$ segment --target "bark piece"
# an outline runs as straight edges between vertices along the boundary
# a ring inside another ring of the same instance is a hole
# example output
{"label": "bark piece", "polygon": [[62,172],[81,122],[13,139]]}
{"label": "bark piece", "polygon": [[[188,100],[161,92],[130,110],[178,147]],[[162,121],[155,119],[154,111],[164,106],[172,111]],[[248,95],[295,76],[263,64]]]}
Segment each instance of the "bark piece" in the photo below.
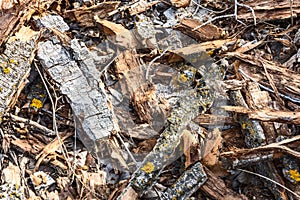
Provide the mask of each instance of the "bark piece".
{"label": "bark piece", "polygon": [[206,183],[200,188],[211,197],[218,200],[247,200],[248,198],[242,194],[239,194],[227,187],[226,186],[224,182],[220,178],[215,176],[208,168],[205,168],[205,170],[207,174],[208,177]]}
{"label": "bark piece", "polygon": [[[196,63],[192,61],[195,60],[195,59],[193,55],[197,54],[197,59],[203,61],[199,63],[196,64],[202,64],[206,61],[211,60],[210,56],[206,53],[207,51],[214,50],[220,48],[224,45],[225,46],[228,44],[236,43],[239,41],[236,39],[227,39],[223,40],[216,40],[205,42],[204,42],[197,44],[192,44],[188,46],[182,48],[178,48],[174,50],[169,51],[175,53],[171,55],[169,59],[169,62],[176,62],[181,61],[183,57],[193,63]],[[197,65],[196,65],[194,66],[199,66]]]}
{"label": "bark piece", "polygon": [[38,56],[44,68],[59,86],[62,93],[66,95],[70,99],[70,103],[74,114],[76,125],[80,139],[88,150],[98,157],[99,160],[104,163],[112,163],[117,168],[126,171],[126,164],[123,157],[120,153],[120,149],[116,145],[109,137],[116,128],[115,124],[113,120],[114,118],[109,101],[104,89],[103,83],[100,82],[100,73],[97,69],[93,60],[93,56],[84,44],[74,40],[71,41],[71,46],[75,59],[72,59],[69,53],[54,36],[51,40],[39,43],[39,47]]}
{"label": "bark piece", "polygon": [[210,40],[216,40],[221,39],[223,32],[223,30],[214,25],[209,24],[201,27],[194,31],[193,29],[197,27],[202,24],[198,21],[199,20],[185,18],[180,23],[180,24],[175,27],[177,29],[195,39],[199,41],[204,42]]}
{"label": "bark piece", "polygon": [[173,185],[164,192],[163,199],[174,199],[183,200],[187,198],[193,194],[196,191],[206,182],[207,178],[206,174],[200,162],[197,162],[189,169],[185,171]]}
{"label": "bark piece", "polygon": [[51,186],[51,185],[55,183],[54,179],[49,175],[42,171],[38,171],[30,175],[30,178],[33,184],[36,191],[38,191],[42,189],[46,189]]}
{"label": "bark piece", "polygon": [[171,0],[172,5],[178,8],[182,7],[186,7],[190,4],[190,0]]}
{"label": "bark piece", "polygon": [[70,21],[79,23],[79,25],[86,28],[89,27],[94,27],[96,24],[94,17],[96,16],[103,19],[107,17],[108,17],[108,13],[115,10],[119,4],[121,2],[116,1],[113,1],[109,2],[105,2],[89,7],[82,7],[71,10],[66,11],[64,14],[64,19],[69,19]]}
{"label": "bark piece", "polygon": [[1,64],[0,73],[0,120],[5,111],[6,111],[13,105],[17,98],[19,94],[25,85],[26,78],[28,77],[31,68],[32,54],[35,47],[35,39],[37,33],[27,27],[22,27],[18,33],[16,33],[16,36],[10,37],[8,42],[6,44],[6,48],[3,54],[0,54],[0,66]]}
{"label": "bark piece", "polygon": [[148,2],[144,0],[139,0],[141,1],[138,1],[132,5],[128,8],[129,12],[130,15],[132,16],[146,11],[152,7],[152,6],[157,4],[158,3],[160,2],[158,1],[156,1]]}
{"label": "bark piece", "polygon": [[[281,19],[285,19],[293,17],[296,17],[300,12],[300,2],[298,1],[282,0],[283,1],[271,0],[262,0],[264,1],[256,0],[252,0],[248,1],[244,1],[240,2],[252,8],[254,11],[256,18],[263,21]],[[238,18],[241,19],[250,20],[248,19],[253,19],[253,15],[249,9],[241,9],[238,13]]]}
{"label": "bark piece", "polygon": [[[198,91],[191,89],[187,89],[181,92],[183,93],[168,117],[168,123],[164,131],[161,135],[153,149],[145,158],[139,168],[134,172],[130,181],[127,187],[118,199],[120,199],[132,188],[141,193],[153,185],[160,174],[162,169],[171,163],[183,154],[184,148],[180,148],[179,145],[181,142],[185,128],[189,124],[191,120],[199,114],[203,114],[210,106],[214,98],[214,93],[211,93],[210,89],[212,78],[215,80],[224,76],[215,76],[221,73],[218,66],[216,65],[210,60],[210,62],[206,63],[208,69],[205,80],[207,83],[207,88],[202,88]],[[193,185],[197,185],[199,180],[199,185],[203,184],[203,180],[206,175],[197,167],[202,165],[199,162],[195,164],[195,171],[200,172],[193,178],[193,172],[184,174],[183,177],[189,177],[187,181],[189,184],[189,180]],[[185,197],[185,192],[187,196],[191,195],[190,191],[194,191],[193,188],[185,188],[189,186],[179,179],[178,184],[176,183],[176,188],[182,189],[181,193],[178,194],[178,198]],[[206,136],[202,139],[205,140]],[[200,142],[202,145],[203,141]]]}
{"label": "bark piece", "polygon": [[4,0],[0,2],[0,19],[1,23],[0,30],[0,46],[14,33],[18,31],[31,17],[33,13],[37,11],[39,12],[43,10],[48,8],[54,1],[55,0],[43,1],[34,0],[32,1],[28,0],[12,1],[8,0]]}
{"label": "bark piece", "polygon": [[21,177],[22,171],[20,170],[20,166],[16,166],[9,162],[8,166],[2,170],[1,177],[2,181],[2,185],[0,185],[0,194],[2,199],[25,199],[25,194],[24,196],[25,190],[25,189],[21,181]]}
{"label": "bark piece", "polygon": [[299,76],[292,71],[288,69],[284,66],[280,64],[270,61],[268,61],[262,58],[256,58],[250,55],[242,54],[233,52],[229,54],[236,57],[245,62],[238,67],[253,80],[263,85],[268,87],[270,89],[272,88],[267,78],[266,79],[266,74],[264,69],[265,67],[274,82],[275,86],[282,95],[279,95],[284,98],[295,102],[300,103],[300,80]]}
{"label": "bark piece", "polygon": [[[264,145],[266,141],[266,138],[261,124],[255,120],[251,120],[245,116],[241,115],[239,117],[238,115],[238,120],[241,126],[243,134],[245,134],[245,141],[247,146],[251,148],[256,147],[258,147]],[[278,174],[276,169],[273,163],[261,162],[263,163],[258,163],[255,167],[255,169],[258,173],[263,175],[282,184],[283,184],[283,182],[281,178]],[[265,185],[268,187],[275,197],[277,199],[287,199],[287,195],[285,194],[285,190],[279,187],[273,183],[268,181],[264,181]],[[240,91],[233,91],[229,93],[232,101],[233,100],[235,105],[242,106],[248,108],[248,106],[245,101]],[[251,106],[255,104],[251,102],[247,104],[250,104]],[[259,105],[263,105],[263,102],[262,104]],[[248,95],[251,96],[251,94]],[[266,128],[266,126],[263,127]]]}

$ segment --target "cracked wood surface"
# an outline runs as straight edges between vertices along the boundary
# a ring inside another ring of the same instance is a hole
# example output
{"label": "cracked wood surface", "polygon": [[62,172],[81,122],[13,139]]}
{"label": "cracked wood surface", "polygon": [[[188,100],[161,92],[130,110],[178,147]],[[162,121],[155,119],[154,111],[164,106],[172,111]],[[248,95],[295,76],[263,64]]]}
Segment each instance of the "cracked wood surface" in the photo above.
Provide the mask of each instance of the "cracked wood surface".
{"label": "cracked wood surface", "polygon": [[[37,55],[40,60],[43,67],[58,85],[62,93],[67,96],[70,101],[74,116],[77,130],[79,137],[89,151],[95,154],[100,161],[104,163],[112,163],[118,166],[119,169],[126,169],[127,167],[123,157],[120,152],[119,147],[109,138],[114,131],[118,128],[114,121],[114,117],[102,82],[96,78],[100,76],[100,72],[97,70],[93,60],[93,57],[83,43],[81,43],[75,39],[71,41],[71,47],[74,55],[74,59],[71,58],[70,54],[55,36],[54,37],[50,40],[38,43],[39,49]],[[112,158],[111,155],[113,151],[117,158]]]}

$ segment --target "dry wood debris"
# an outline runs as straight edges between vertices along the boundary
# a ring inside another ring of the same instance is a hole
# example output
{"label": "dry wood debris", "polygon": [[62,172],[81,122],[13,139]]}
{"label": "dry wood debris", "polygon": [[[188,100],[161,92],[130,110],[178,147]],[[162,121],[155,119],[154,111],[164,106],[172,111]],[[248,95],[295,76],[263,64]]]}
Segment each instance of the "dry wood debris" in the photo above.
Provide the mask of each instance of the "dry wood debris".
{"label": "dry wood debris", "polygon": [[192,0],[92,1],[88,0],[44,1],[17,1],[3,0],[0,4],[0,17],[2,24],[0,28],[0,139],[1,143],[0,156],[0,199],[185,199],[190,198],[205,199],[300,199],[300,151],[299,146],[300,134],[300,2],[293,0],[264,0],[204,1]]}

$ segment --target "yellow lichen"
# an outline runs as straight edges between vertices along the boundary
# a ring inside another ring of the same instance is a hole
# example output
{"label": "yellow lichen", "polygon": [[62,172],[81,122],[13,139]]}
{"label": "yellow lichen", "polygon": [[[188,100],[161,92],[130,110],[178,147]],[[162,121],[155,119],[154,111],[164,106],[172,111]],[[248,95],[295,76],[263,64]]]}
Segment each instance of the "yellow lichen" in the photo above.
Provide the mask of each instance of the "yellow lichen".
{"label": "yellow lichen", "polygon": [[18,62],[13,59],[9,59],[9,62],[11,63],[18,64],[16,63]]}
{"label": "yellow lichen", "polygon": [[242,123],[242,129],[246,129],[247,128],[247,124],[246,123]]}
{"label": "yellow lichen", "polygon": [[294,181],[299,182],[300,180],[300,173],[296,170],[289,170],[289,172],[291,179],[296,180]]}
{"label": "yellow lichen", "polygon": [[184,83],[187,82],[188,78],[186,75],[187,74],[181,74],[179,78],[180,81]]}
{"label": "yellow lichen", "polygon": [[214,52],[213,50],[209,51],[206,53],[211,56],[215,53]]}
{"label": "yellow lichen", "polygon": [[10,67],[4,67],[3,70],[4,74],[6,74],[10,73],[11,70]]}
{"label": "yellow lichen", "polygon": [[147,162],[146,165],[145,165],[140,169],[147,173],[151,173],[154,169],[155,167],[153,163],[151,162]]}
{"label": "yellow lichen", "polygon": [[34,98],[31,103],[30,106],[33,107],[38,108],[38,109],[42,107],[42,102],[39,100],[35,98]]}

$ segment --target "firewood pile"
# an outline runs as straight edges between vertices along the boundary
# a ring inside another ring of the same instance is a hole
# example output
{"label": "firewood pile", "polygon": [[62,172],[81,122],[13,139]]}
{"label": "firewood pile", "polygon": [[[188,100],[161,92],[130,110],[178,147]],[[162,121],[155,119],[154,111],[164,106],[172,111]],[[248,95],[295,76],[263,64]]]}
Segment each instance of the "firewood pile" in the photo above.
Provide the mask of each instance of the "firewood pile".
{"label": "firewood pile", "polygon": [[209,1],[188,0],[140,1],[94,1],[88,0],[66,1],[16,1],[2,0],[1,4],[0,51],[0,118],[1,164],[0,199],[167,199],[300,199],[300,151],[299,147],[300,131],[300,67],[300,2],[291,0]]}

